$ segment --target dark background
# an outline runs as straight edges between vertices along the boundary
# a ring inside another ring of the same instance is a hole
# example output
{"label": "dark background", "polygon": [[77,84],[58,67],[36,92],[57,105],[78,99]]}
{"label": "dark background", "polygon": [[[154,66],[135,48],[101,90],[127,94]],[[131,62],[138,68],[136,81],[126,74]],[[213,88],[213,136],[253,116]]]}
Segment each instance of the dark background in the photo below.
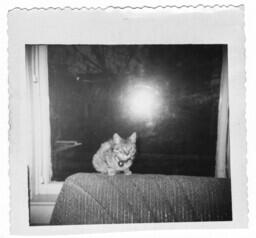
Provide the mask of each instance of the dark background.
{"label": "dark background", "polygon": [[[223,45],[100,45],[80,46],[50,45],[48,49],[50,110],[53,180],[63,180],[68,176],[77,172],[94,172],[91,162],[93,154],[97,151],[101,143],[109,139],[116,132],[123,137],[129,136],[132,132],[136,131],[138,135],[137,147],[139,152],[131,169],[134,173],[148,173],[177,174],[203,176],[213,176],[217,134],[217,118],[222,55]],[[160,90],[163,101],[162,109],[155,117],[155,122],[150,124],[145,121],[129,117],[125,104],[127,86],[139,83],[155,85]],[[74,140],[82,143],[84,145],[61,151],[57,147],[56,140]]]}

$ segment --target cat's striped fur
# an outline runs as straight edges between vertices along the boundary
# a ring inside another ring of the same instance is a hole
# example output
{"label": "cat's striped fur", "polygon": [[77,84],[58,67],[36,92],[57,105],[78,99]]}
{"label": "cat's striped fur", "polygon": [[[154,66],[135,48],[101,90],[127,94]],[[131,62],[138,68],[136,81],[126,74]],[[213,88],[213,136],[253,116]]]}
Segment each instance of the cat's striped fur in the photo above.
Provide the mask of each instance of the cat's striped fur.
{"label": "cat's striped fur", "polygon": [[110,175],[115,175],[116,173],[123,172],[127,175],[131,174],[130,168],[133,162],[135,156],[136,150],[136,133],[134,132],[131,136],[126,139],[121,138],[117,133],[114,134],[112,139],[101,144],[100,148],[98,150],[93,157],[92,163],[96,171]]}

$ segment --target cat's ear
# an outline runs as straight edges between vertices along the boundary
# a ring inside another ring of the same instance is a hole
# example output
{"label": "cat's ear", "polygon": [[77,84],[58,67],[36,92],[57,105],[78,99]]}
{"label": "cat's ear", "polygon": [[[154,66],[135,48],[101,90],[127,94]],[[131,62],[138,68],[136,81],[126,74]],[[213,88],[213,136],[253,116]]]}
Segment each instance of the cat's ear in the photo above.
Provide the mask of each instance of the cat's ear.
{"label": "cat's ear", "polygon": [[113,136],[113,140],[115,144],[119,144],[121,140],[121,138],[116,132]]}
{"label": "cat's ear", "polygon": [[137,135],[135,131],[133,134],[132,132],[132,134],[129,138],[129,140],[133,143],[137,142],[136,141],[136,139]]}

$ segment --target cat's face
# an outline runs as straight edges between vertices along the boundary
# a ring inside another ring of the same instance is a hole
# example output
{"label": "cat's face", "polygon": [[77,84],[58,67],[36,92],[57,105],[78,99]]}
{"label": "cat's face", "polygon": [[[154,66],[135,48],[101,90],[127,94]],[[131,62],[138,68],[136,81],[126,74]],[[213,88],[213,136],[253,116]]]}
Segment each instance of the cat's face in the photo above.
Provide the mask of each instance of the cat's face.
{"label": "cat's face", "polygon": [[113,136],[113,141],[114,143],[113,148],[113,152],[117,155],[120,160],[126,160],[130,158],[133,158],[136,152],[136,133],[134,133],[129,137],[126,139],[121,138],[118,134],[115,133]]}

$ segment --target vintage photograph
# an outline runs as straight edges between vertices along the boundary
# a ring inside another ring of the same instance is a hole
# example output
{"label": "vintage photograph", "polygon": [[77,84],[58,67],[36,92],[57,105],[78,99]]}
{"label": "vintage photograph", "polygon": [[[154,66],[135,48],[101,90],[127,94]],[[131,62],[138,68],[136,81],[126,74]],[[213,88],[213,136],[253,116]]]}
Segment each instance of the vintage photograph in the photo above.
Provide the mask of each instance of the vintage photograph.
{"label": "vintage photograph", "polygon": [[244,11],[242,6],[189,7],[183,6],[179,8],[169,6],[155,9],[145,7],[137,9],[123,8],[85,9],[15,9],[10,12],[8,18],[9,105],[10,181],[10,231],[16,235],[57,235],[165,229],[185,229],[245,228],[248,224],[246,161],[245,92]]}
{"label": "vintage photograph", "polygon": [[73,45],[27,45],[26,44],[26,74],[32,104],[31,109],[33,141],[33,160],[28,163],[29,221],[30,226],[43,225],[108,224],[142,223],[232,221],[231,177],[230,168],[229,122],[228,67],[228,44],[165,44]]}

